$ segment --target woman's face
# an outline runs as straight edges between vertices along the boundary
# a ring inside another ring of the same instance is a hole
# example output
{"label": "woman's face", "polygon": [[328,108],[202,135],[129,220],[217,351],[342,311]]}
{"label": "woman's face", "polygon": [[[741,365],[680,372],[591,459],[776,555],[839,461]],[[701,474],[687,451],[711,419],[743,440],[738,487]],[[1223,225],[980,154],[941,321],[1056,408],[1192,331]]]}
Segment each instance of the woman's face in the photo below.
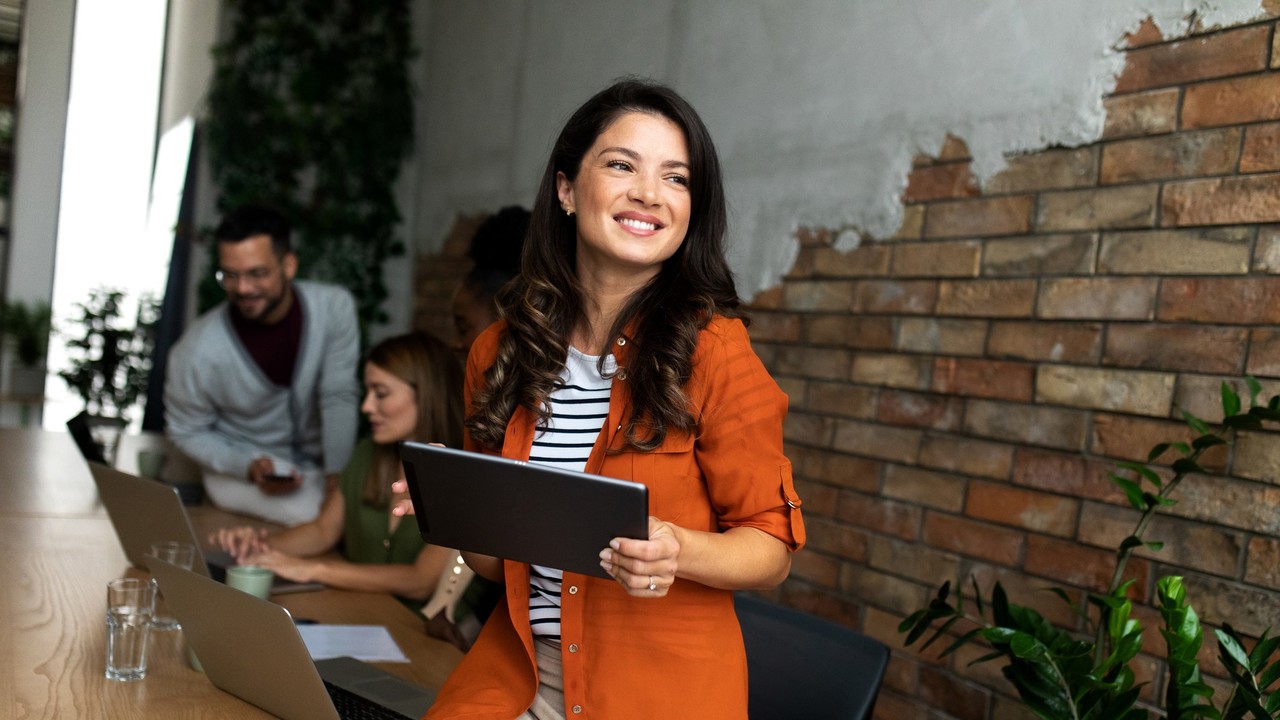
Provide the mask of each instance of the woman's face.
{"label": "woman's face", "polygon": [[407,382],[371,362],[365,362],[364,373],[366,391],[361,410],[369,419],[373,442],[380,444],[388,444],[411,439],[417,425],[417,403],[416,390]]}
{"label": "woman's face", "polygon": [[577,215],[577,269],[579,276],[624,273],[644,281],[656,274],[663,263],[675,253],[687,234],[691,203],[689,184],[690,169],[685,134],[676,124],[662,115],[631,111],[617,118],[600,134],[582,159],[577,177],[571,181],[561,172],[557,177],[557,189],[562,208]]}

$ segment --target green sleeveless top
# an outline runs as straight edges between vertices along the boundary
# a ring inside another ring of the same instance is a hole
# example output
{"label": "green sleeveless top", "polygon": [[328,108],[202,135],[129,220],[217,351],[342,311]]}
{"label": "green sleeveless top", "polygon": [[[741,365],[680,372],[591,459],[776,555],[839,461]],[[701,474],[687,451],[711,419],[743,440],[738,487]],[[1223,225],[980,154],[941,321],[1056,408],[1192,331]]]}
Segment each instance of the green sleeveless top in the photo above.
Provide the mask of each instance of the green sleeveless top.
{"label": "green sleeveless top", "polygon": [[345,557],[352,563],[414,564],[424,544],[413,517],[404,517],[393,533],[388,533],[389,507],[377,508],[366,505],[362,498],[365,484],[374,464],[374,443],[366,438],[358,443],[340,478],[340,489],[344,498],[345,510],[343,543]]}

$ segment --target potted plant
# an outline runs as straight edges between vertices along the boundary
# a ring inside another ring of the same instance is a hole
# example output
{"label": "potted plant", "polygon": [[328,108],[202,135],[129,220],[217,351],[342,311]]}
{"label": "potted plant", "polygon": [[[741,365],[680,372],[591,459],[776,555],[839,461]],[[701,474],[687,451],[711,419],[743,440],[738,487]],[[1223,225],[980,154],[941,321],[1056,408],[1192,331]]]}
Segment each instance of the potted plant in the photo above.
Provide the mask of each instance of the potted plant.
{"label": "potted plant", "polygon": [[57,373],[83,400],[90,427],[108,462],[112,462],[119,437],[127,423],[126,415],[146,390],[154,341],[154,331],[159,311],[158,300],[146,294],[140,299],[132,325],[122,322],[122,307],[126,292],[113,288],[98,288],[91,291],[87,301],[75,305],[80,315],[70,321],[80,329],[67,343],[70,368]]}
{"label": "potted plant", "polygon": [[[940,655],[947,656],[970,642],[985,641],[991,651],[974,662],[1001,661],[1003,675],[1012,683],[1026,707],[1044,720],[1145,720],[1151,713],[1137,704],[1141,688],[1131,664],[1141,648],[1144,629],[1134,617],[1128,590],[1133,581],[1124,579],[1126,564],[1137,547],[1159,550],[1162,544],[1144,539],[1145,530],[1158,510],[1177,504],[1171,493],[1189,474],[1204,472],[1198,463],[1205,450],[1232,443],[1237,429],[1258,430],[1267,422],[1280,422],[1280,395],[1263,405],[1258,403],[1259,383],[1249,376],[1250,407],[1243,411],[1238,394],[1224,382],[1221,388],[1224,421],[1214,428],[1185,410],[1182,416],[1196,437],[1192,442],[1159,443],[1149,452],[1147,463],[1119,462],[1121,472],[1109,475],[1140,515],[1134,531],[1118,546],[1113,576],[1105,594],[1089,594],[1087,603],[1072,608],[1093,632],[1088,638],[1054,626],[1034,609],[1011,603],[998,582],[986,600],[974,580],[974,613],[966,609],[963,594],[957,591],[953,602],[950,582],[943,584],[930,604],[907,617],[898,627],[908,646],[926,637],[921,650],[944,638],[948,643]],[[1213,631],[1218,643],[1218,656],[1228,676],[1229,692],[1220,702],[1214,702],[1214,691],[1202,678],[1197,654],[1203,642],[1203,630],[1179,576],[1166,576],[1158,580],[1156,606],[1166,647],[1167,677],[1161,705],[1167,719],[1274,720],[1280,717],[1280,693],[1271,687],[1280,677],[1280,637],[1270,637],[1266,630],[1250,650],[1241,635],[1228,625]],[[1172,452],[1169,480],[1148,465]],[[1058,597],[1069,602],[1064,591],[1053,589]]]}
{"label": "potted plant", "polygon": [[36,302],[10,301],[0,306],[0,335],[8,339],[16,361],[11,367],[10,392],[27,391],[32,384],[25,378],[19,379],[18,371],[34,372],[38,384],[34,392],[41,393],[43,385],[43,370],[40,366],[46,354],[51,329],[51,311],[48,302]]}

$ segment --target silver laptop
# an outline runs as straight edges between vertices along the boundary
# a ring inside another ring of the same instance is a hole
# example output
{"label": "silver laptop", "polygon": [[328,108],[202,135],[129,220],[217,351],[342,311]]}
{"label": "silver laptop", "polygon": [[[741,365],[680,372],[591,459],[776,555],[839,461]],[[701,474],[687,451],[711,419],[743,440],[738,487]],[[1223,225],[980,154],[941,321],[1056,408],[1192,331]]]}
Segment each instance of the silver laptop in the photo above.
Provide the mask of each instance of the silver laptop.
{"label": "silver laptop", "polygon": [[[225,568],[236,563],[231,555],[221,550],[206,551],[196,534],[175,487],[127,473],[97,462],[88,462],[89,468],[103,503],[128,560],[137,567],[146,567],[151,544],[163,541],[176,541],[193,544],[198,556],[192,566],[196,572],[219,581],[225,581]],[[324,588],[321,583],[297,583],[275,576],[271,593],[311,591]]]}
{"label": "silver laptop", "polygon": [[599,553],[616,537],[648,538],[648,491],[644,484],[409,441],[399,447],[421,536],[427,543],[490,555],[598,577],[609,577],[600,566]]}
{"label": "silver laptop", "polygon": [[435,694],[365,662],[347,657],[313,661],[287,609],[155,558],[148,558],[149,566],[170,608],[181,624],[185,637],[213,685],[286,720],[338,720],[355,717],[421,718],[434,700]]}

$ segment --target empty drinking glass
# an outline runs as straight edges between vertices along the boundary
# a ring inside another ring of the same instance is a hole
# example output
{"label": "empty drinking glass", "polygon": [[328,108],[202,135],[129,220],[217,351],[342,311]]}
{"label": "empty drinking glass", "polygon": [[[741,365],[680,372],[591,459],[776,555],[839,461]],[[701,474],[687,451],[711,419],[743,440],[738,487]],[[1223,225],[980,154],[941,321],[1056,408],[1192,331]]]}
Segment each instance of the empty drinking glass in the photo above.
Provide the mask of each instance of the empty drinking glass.
{"label": "empty drinking glass", "polygon": [[[151,544],[150,555],[174,565],[188,570],[192,568],[195,555],[195,549],[193,545],[174,541],[164,541]],[[152,628],[162,630],[180,629],[180,625],[177,619],[170,615],[154,578],[150,581],[155,588],[156,606],[151,624]]]}
{"label": "empty drinking glass", "polygon": [[106,627],[107,631],[105,677],[110,680],[126,681],[139,680],[145,677],[147,648],[150,625],[154,609],[154,587],[150,581],[128,578],[108,582],[107,590]]}

